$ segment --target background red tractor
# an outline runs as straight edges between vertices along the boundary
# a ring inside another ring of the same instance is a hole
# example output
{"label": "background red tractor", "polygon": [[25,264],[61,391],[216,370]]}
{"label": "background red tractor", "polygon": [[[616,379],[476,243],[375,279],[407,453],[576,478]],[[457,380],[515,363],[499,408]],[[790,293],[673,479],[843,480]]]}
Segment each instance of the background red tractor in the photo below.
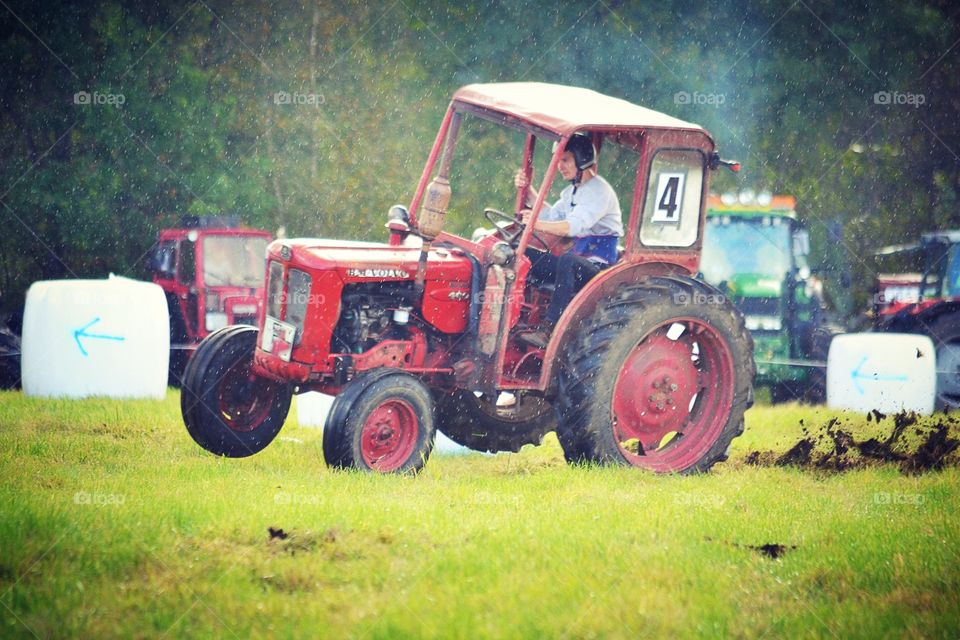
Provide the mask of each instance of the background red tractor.
{"label": "background red tractor", "polygon": [[269,232],[241,227],[234,217],[185,217],[180,227],[160,231],[156,247],[148,262],[153,281],[165,290],[170,320],[170,383],[179,386],[186,362],[203,339],[218,329],[232,325],[256,325],[262,309],[264,261],[265,250],[272,237]]}
{"label": "background red tractor", "polygon": [[[454,94],[409,207],[394,206],[389,213],[389,244],[307,239],[273,241],[267,251],[266,303],[258,327],[233,326],[218,330],[203,342],[185,371],[182,408],[188,432],[203,447],[221,456],[248,456],[266,447],[282,427],[292,394],[314,389],[337,396],[324,429],[323,448],[328,465],[388,472],[416,471],[429,457],[436,427],[462,445],[486,451],[516,450],[556,429],[567,460],[632,465],[660,472],[697,472],[724,459],[731,441],[743,431],[743,414],[752,402],[753,347],[741,315],[718,290],[692,277],[698,268],[710,171],[722,165],[710,134],[696,125],[588,90],[536,83],[469,85]],[[551,241],[516,221],[526,190],[493,196],[516,203],[510,215],[489,208],[484,213],[499,231],[476,242],[442,231],[453,185],[470,189],[482,182],[473,157],[486,151],[508,182],[517,163],[531,179],[538,163],[546,168],[533,213],[537,217],[554,181],[565,144],[575,132],[589,135],[598,149],[603,173],[621,177],[619,198],[630,205],[621,257],[584,286],[564,311],[545,349],[528,345],[519,335],[539,323],[552,292],[550,284],[528,279],[527,246],[549,248]]]}
{"label": "background red tractor", "polygon": [[919,266],[920,272],[897,274],[880,274],[877,279],[877,293],[874,299],[875,328],[879,331],[928,335],[933,341],[936,349],[937,367],[936,405],[938,409],[950,410],[960,408],[960,230],[923,233],[917,243],[887,247],[877,250],[876,256],[900,256],[910,264]]}

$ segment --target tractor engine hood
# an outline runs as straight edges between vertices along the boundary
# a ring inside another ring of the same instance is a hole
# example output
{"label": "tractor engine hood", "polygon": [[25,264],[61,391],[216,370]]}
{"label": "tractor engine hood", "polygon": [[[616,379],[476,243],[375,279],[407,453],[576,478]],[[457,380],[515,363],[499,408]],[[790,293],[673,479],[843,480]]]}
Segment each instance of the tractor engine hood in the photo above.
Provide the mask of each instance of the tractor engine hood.
{"label": "tractor engine hood", "polygon": [[[270,258],[290,261],[301,269],[321,271],[338,271],[344,283],[414,280],[415,276],[421,251],[419,247],[399,247],[381,243],[319,239],[277,240],[269,246],[268,253]],[[462,288],[469,288],[472,271],[472,260],[460,249],[434,246],[429,252],[427,279],[462,284]]]}

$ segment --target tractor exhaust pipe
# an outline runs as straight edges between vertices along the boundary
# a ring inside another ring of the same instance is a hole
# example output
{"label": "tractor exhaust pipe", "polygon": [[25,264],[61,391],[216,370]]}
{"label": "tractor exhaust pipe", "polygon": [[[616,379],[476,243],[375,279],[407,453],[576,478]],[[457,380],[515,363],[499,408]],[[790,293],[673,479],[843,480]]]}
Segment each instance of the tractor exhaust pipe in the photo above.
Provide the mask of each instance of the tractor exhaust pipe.
{"label": "tractor exhaust pipe", "polygon": [[452,192],[448,179],[450,166],[457,137],[463,114],[454,112],[437,176],[428,184],[418,221],[418,231],[423,240],[415,281],[415,288],[418,299],[423,296],[428,255],[433,240],[442,232],[448,207]]}

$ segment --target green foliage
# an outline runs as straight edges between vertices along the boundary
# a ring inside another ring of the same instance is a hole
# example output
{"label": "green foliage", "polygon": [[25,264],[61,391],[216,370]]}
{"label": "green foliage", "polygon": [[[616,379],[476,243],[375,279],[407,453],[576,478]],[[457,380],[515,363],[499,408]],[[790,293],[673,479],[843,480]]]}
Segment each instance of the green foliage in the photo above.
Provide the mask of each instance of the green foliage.
{"label": "green foliage", "polygon": [[[813,231],[815,260],[836,290],[849,266],[860,303],[875,273],[868,250],[927,230],[959,225],[960,127],[956,118],[958,17],[947,2],[753,3],[730,10],[729,3],[676,0],[651,4],[611,2],[574,6],[536,1],[527,3],[325,4],[302,1],[139,4],[114,0],[97,4],[11,2],[0,30],[2,167],[0,278],[4,309],[18,308],[28,283],[41,278],[102,276],[109,271],[144,276],[140,262],[159,230],[186,214],[238,213],[248,224],[290,234],[382,239],[384,211],[394,202],[409,202],[449,96],[459,85],[481,81],[540,80],[589,87],[702,124],[712,131],[725,155],[745,162],[741,177],[717,173],[714,189],[765,188],[798,196],[801,214]],[[473,138],[454,191],[449,229],[465,233],[480,224],[483,207],[512,207],[510,178],[519,161],[521,142],[503,131]],[[923,95],[924,105],[877,105],[873,94],[884,91]],[[72,99],[78,91],[123,97],[123,104],[76,105]],[[720,104],[678,103],[677,93],[723,96]],[[277,94],[306,97],[307,102],[277,103]],[[842,244],[829,236],[829,228],[844,227]]]}

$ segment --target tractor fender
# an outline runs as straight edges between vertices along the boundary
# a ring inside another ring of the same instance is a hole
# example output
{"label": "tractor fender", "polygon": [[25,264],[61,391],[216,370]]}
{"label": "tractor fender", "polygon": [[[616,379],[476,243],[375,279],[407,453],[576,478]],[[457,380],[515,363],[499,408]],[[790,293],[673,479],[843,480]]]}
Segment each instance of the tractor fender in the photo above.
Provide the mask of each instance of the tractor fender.
{"label": "tractor fender", "polygon": [[916,315],[917,322],[923,325],[928,325],[942,316],[950,314],[956,314],[960,313],[960,300],[943,300],[924,309]]}
{"label": "tractor fender", "polygon": [[930,305],[915,313],[909,312],[916,307],[907,307],[888,318],[878,326],[878,330],[884,332],[919,333],[926,334],[928,326],[942,316],[952,314],[960,314],[960,300],[942,300]]}
{"label": "tractor fender", "polygon": [[663,262],[651,262],[645,263],[623,262],[602,271],[589,281],[577,294],[564,311],[553,331],[553,335],[545,354],[541,381],[546,381],[546,389],[548,396],[556,389],[557,379],[555,365],[560,348],[585,319],[593,315],[599,301],[615,294],[620,287],[634,284],[649,276],[678,276],[693,277],[688,270],[676,264]]}

